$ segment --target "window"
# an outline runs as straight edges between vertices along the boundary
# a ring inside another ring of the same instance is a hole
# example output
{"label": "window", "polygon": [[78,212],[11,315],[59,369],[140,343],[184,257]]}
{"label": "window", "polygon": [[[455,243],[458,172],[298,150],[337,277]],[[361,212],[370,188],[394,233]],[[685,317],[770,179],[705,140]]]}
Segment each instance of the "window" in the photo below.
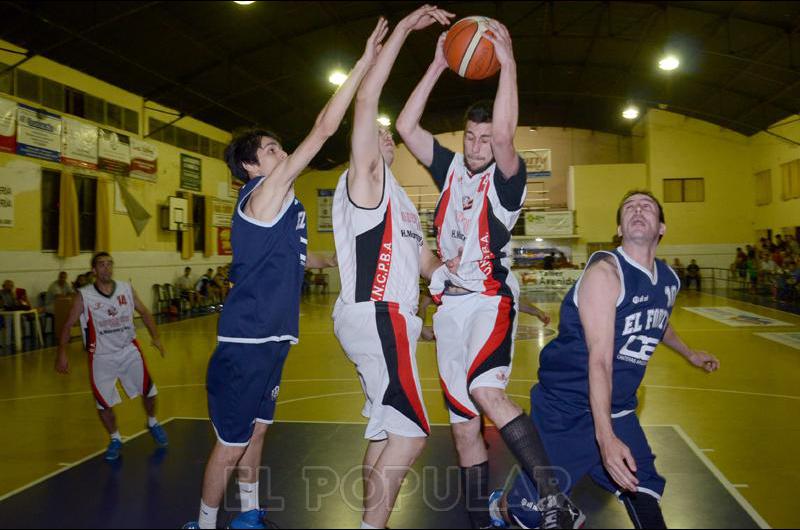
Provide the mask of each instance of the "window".
{"label": "window", "polygon": [[800,198],[800,159],[781,165],[782,181],[782,199],[785,201]]}
{"label": "window", "polygon": [[13,70],[10,70],[3,72],[9,66],[0,62],[0,73],[0,82],[0,92],[8,94],[13,94]]}
{"label": "window", "polygon": [[664,203],[694,202],[705,202],[704,179],[700,178],[694,178],[692,179],[664,179]]}
{"label": "window", "polygon": [[763,206],[771,204],[772,200],[772,189],[771,170],[766,170],[755,174],[755,183],[756,205],[759,206]]}
{"label": "window", "polygon": [[78,202],[80,247],[80,251],[94,251],[96,242],[96,211],[97,181],[91,178],[75,175],[75,185]]}
{"label": "window", "polygon": [[59,242],[59,220],[60,186],[60,172],[43,169],[41,183],[41,198],[42,242],[41,247],[43,251],[57,251]]}
{"label": "window", "polygon": [[139,134],[139,114],[136,112],[127,108],[123,108],[124,121],[123,125],[123,129],[134,134]]}
{"label": "window", "polygon": [[84,100],[85,118],[96,123],[101,124],[105,124],[105,102],[101,99],[85,93]]}
{"label": "window", "polygon": [[206,156],[219,159],[224,159],[224,152],[226,144],[173,125],[167,125],[167,122],[163,122],[154,118],[149,118],[148,122],[149,138],[159,141],[187,150],[199,153]]}
{"label": "window", "polygon": [[41,97],[40,92],[40,78],[23,70],[17,69],[16,72],[16,89],[15,94],[19,97],[34,102],[40,102]]}
{"label": "window", "polygon": [[104,123],[110,126],[118,129],[122,129],[123,113],[123,109],[120,107],[114,104],[106,102],[106,119]]}
{"label": "window", "polygon": [[65,99],[65,87],[60,83],[55,82],[45,78],[41,78],[41,83],[42,97],[41,102],[44,106],[59,112],[63,112],[66,110]]}
{"label": "window", "polygon": [[200,195],[194,195],[193,200],[193,210],[192,229],[194,233],[194,252],[205,252],[205,197]]}
{"label": "window", "polygon": [[65,86],[66,112],[79,117],[85,117],[85,106],[84,93]]}

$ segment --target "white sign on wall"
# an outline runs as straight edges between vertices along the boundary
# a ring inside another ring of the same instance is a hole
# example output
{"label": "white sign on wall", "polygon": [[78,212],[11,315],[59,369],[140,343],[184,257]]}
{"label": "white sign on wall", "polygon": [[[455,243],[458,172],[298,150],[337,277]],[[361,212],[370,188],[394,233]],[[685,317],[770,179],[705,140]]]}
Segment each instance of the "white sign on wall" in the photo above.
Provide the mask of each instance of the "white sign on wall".
{"label": "white sign on wall", "polygon": [[570,236],[574,234],[574,216],[572,211],[558,212],[537,212],[533,211],[525,213],[525,234],[529,236]]}
{"label": "white sign on wall", "polygon": [[0,228],[9,228],[14,227],[14,199],[13,188],[11,180],[8,176],[0,175]]}
{"label": "white sign on wall", "polygon": [[519,153],[525,163],[527,176],[530,179],[552,177],[551,149],[531,149],[521,151]]}

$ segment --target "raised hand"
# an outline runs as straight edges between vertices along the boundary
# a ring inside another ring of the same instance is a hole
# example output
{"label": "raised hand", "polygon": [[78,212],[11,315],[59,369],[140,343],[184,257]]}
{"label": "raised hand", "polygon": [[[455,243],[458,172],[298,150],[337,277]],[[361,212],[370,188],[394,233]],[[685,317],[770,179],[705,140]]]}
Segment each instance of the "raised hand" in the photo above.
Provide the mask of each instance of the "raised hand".
{"label": "raised hand", "polygon": [[430,5],[426,4],[408,15],[398,23],[398,26],[409,31],[416,31],[424,29],[432,25],[437,22],[445,26],[450,25],[451,19],[455,17],[455,14],[446,11]]}
{"label": "raised hand", "polygon": [[448,32],[443,32],[440,36],[437,42],[436,50],[433,62],[434,65],[440,66],[444,68],[448,68],[448,64],[444,52],[444,43]]}
{"label": "raised hand", "polygon": [[373,65],[382,47],[382,42],[388,33],[388,22],[384,17],[380,17],[378,23],[367,41],[361,60],[369,65]]}
{"label": "raised hand", "polygon": [[514,61],[512,42],[509,32],[505,25],[493,19],[489,19],[487,24],[490,31],[484,33],[484,37],[494,45],[496,55],[498,60],[502,67],[508,64],[512,64]]}

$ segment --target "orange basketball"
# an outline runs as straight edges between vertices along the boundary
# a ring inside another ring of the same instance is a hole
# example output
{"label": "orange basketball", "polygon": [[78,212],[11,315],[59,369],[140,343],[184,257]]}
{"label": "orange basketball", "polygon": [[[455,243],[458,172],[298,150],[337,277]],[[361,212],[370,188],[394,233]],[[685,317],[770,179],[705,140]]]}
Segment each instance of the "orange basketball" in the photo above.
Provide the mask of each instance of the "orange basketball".
{"label": "orange basketball", "polygon": [[496,57],[493,44],[482,35],[489,30],[487,24],[488,18],[480,16],[471,16],[462,19],[455,23],[448,32],[444,44],[444,51],[449,67],[460,76],[468,79],[477,80],[485,79],[494,75],[499,71],[500,65]]}

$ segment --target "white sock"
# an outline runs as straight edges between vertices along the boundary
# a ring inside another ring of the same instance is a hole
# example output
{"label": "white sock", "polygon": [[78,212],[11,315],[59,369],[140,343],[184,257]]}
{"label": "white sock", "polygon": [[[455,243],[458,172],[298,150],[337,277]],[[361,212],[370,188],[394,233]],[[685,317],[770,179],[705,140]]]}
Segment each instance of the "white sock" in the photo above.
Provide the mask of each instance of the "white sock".
{"label": "white sock", "polygon": [[240,499],[241,505],[241,510],[243,513],[248,511],[260,509],[259,492],[259,482],[251,483],[245,483],[239,482]]}
{"label": "white sock", "polygon": [[362,520],[360,528],[363,530],[378,530],[377,527],[372,526]]}
{"label": "white sock", "polygon": [[201,500],[200,510],[198,520],[198,525],[200,529],[209,530],[215,530],[217,525],[217,516],[219,508],[212,508],[208,506]]}
{"label": "white sock", "polygon": [[117,429],[117,431],[111,434],[110,437],[113,440],[122,441],[120,432]]}
{"label": "white sock", "polygon": [[153,426],[158,425],[158,421],[157,421],[156,417],[152,416],[153,417],[148,417],[147,423],[150,428],[155,427]]}

